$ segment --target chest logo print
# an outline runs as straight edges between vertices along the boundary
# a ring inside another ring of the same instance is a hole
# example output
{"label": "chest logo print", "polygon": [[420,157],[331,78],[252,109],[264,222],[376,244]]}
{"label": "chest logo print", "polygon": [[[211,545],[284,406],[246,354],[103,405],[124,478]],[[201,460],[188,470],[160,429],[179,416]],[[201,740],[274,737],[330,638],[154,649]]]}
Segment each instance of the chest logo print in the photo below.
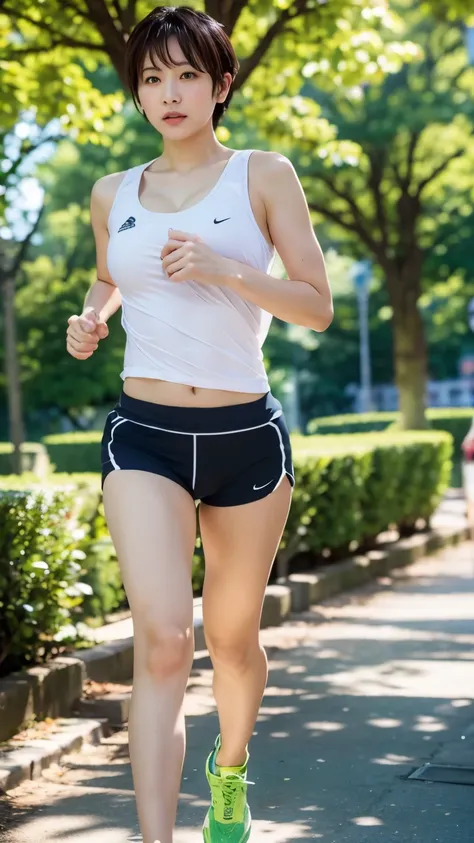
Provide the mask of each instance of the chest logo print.
{"label": "chest logo print", "polygon": [[121,226],[118,230],[118,232],[119,232],[135,227],[136,218],[132,216],[130,216]]}
{"label": "chest logo print", "polygon": [[231,217],[227,218],[226,218],[219,220],[216,218],[214,218],[214,224],[219,224],[232,218],[229,218]]}

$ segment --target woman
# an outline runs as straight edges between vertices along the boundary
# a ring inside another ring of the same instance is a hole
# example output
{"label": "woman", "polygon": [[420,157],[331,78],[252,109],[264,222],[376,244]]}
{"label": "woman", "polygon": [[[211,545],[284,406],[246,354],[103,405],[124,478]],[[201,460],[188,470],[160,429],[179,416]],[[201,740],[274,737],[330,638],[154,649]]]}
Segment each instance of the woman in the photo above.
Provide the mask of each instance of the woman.
{"label": "woman", "polygon": [[[321,250],[314,235],[302,189],[290,162],[279,153],[229,150],[217,141],[214,131],[231,98],[238,61],[222,26],[207,15],[184,7],[158,7],[136,26],[127,44],[128,79],[136,105],[163,138],[163,154],[151,162],[99,179],[92,190],[91,217],[96,240],[98,276],[86,298],[82,315],[69,318],[67,349],[78,360],[88,359],[108,332],[106,321],[121,306],[126,342],[122,395],[106,422],[102,444],[104,506],[133,617],[135,650],[133,695],[129,722],[130,750],[139,818],[144,843],[172,843],[185,749],[184,695],[193,657],[193,603],[191,569],[196,532],[196,502],[200,500],[199,517],[206,567],[203,600],[204,628],[214,671],[213,687],[221,730],[205,767],[213,801],[203,825],[206,843],[241,843],[249,839],[251,819],[246,797],[248,749],[267,680],[267,659],[258,637],[265,588],[288,513],[294,480],[289,438],[279,402],[270,393],[261,350],[272,316],[323,332],[332,320],[332,302]],[[268,275],[276,248],[291,280],[279,280]]]}

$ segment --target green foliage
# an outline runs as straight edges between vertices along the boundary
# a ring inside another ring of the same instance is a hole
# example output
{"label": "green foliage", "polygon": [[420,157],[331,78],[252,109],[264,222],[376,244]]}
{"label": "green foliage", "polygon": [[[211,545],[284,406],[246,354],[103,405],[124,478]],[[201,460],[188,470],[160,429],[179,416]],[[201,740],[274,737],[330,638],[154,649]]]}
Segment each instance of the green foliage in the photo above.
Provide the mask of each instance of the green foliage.
{"label": "green foliage", "polygon": [[[387,430],[396,431],[400,417],[398,413],[392,412],[373,413],[349,414],[337,416],[317,418],[308,423],[308,434],[313,435],[319,435],[365,433]],[[459,459],[461,444],[470,427],[474,412],[473,408],[429,408],[426,413],[429,426],[433,430],[449,432],[453,438],[455,459]]]}
{"label": "green foliage", "polygon": [[454,457],[458,462],[461,457],[461,444],[470,427],[474,412],[472,408],[432,408],[427,411],[427,417],[430,428],[434,430],[445,431],[452,435],[454,442]]}
{"label": "green foliage", "polygon": [[398,439],[395,434],[384,434],[390,441],[377,440],[374,446],[372,469],[363,502],[365,526],[365,540],[372,539],[378,532],[395,523],[402,533],[412,530],[418,518],[427,521],[435,510],[448,486],[451,473],[452,440],[448,434],[428,434],[416,434],[407,442],[403,433]]}
{"label": "green foliage", "polygon": [[[127,608],[128,604],[124,590],[118,560],[106,524],[102,498],[100,473],[51,473],[47,479],[41,479],[31,473],[0,478],[0,489],[24,491],[26,487],[38,491],[42,488],[70,495],[75,503],[76,549],[82,560],[80,577],[85,589],[81,604],[75,608],[74,617],[68,620],[77,624],[83,622],[97,624],[106,622],[106,616],[114,611]],[[195,594],[201,594],[204,572],[201,540],[198,534],[193,560],[192,575],[193,590]],[[74,632],[71,627],[70,638],[74,639]]]}
{"label": "green foliage", "polygon": [[[49,494],[67,496],[69,500],[74,501],[74,514],[69,516],[69,525],[73,521],[75,541],[75,557],[81,560],[79,571],[83,593],[81,602],[75,606],[74,612],[68,619],[68,623],[76,625],[83,621],[93,620],[97,622],[105,623],[107,614],[127,605],[116,555],[106,525],[101,492],[100,473],[53,473],[43,480],[31,473],[18,476],[14,475],[0,478],[0,489],[14,490],[24,492],[26,487],[39,494],[41,489],[47,489]],[[69,631],[69,636],[73,639],[77,636],[72,626]]]}
{"label": "green foliage", "polygon": [[348,414],[323,417],[319,417],[309,422],[307,428],[308,435],[346,434],[379,431],[384,430],[397,419],[398,414],[393,412],[376,412],[372,413]]}
{"label": "green foliage", "polygon": [[83,553],[79,550],[77,538],[69,523],[73,517],[74,499],[68,493],[55,490],[26,489],[14,491],[3,488],[0,494],[0,673],[6,673],[45,658],[54,647],[54,637],[70,619],[89,589],[79,578]]}
{"label": "green foliage", "polygon": [[[222,141],[287,151],[303,177],[317,220],[319,200],[330,236],[347,241],[349,251],[358,256],[385,242],[390,260],[402,244],[400,220],[407,217],[400,202],[403,181],[410,175],[409,156],[413,150],[412,185],[415,189],[449,159],[447,167],[424,187],[424,214],[420,229],[426,261],[426,286],[455,267],[469,268],[472,222],[468,216],[471,163],[456,155],[468,137],[471,115],[470,70],[466,68],[462,26],[455,21],[460,4],[437,1],[418,5],[405,1],[383,12],[378,2],[338,0],[295,7],[286,2],[241,4],[238,15],[219,0],[210,13],[225,20],[242,61],[239,87],[219,136]],[[33,128],[47,129],[52,118],[60,118],[61,131],[69,136],[50,163],[38,167],[48,200],[41,229],[42,241],[31,262],[23,265],[18,281],[19,346],[26,411],[52,406],[65,410],[114,400],[118,390],[124,340],[118,316],[111,320],[111,335],[90,361],[75,361],[65,353],[64,324],[69,315],[80,310],[88,286],[94,279],[94,250],[87,206],[92,183],[103,174],[133,166],[159,154],[160,138],[123,99],[121,68],[124,34],[154,5],[143,1],[133,6],[105,0],[99,21],[96,5],[43,0],[37,9],[27,0],[7,0],[3,7],[0,55],[5,70],[2,100],[3,124],[8,129],[31,106],[30,136],[23,141],[20,159],[45,138]],[[358,338],[353,299],[348,295],[327,335],[314,352],[304,348],[297,365],[304,367],[301,386],[304,416],[312,414],[316,395],[323,413],[343,408],[343,374],[354,379]],[[466,331],[462,318],[465,296],[457,294],[458,310],[433,336],[433,363],[453,369]],[[387,300],[375,301],[371,324],[376,381],[391,378]],[[287,375],[290,350],[277,349],[273,378],[277,391]],[[10,189],[26,171],[15,161],[0,177]],[[252,60],[270,26],[275,37],[257,62]],[[452,189],[454,175],[468,201],[460,204],[458,187]],[[272,335],[266,353],[273,367]],[[429,15],[433,7],[439,16],[439,26]],[[426,322],[431,324],[431,309],[427,301]],[[333,360],[337,376],[328,374]]]}
{"label": "green foliage", "polygon": [[[50,466],[47,451],[43,444],[27,442],[22,444],[21,448],[23,472],[31,472],[39,476],[43,476],[50,470]],[[4,443],[0,441],[0,475],[8,475],[13,469],[12,461],[13,449],[13,445],[8,442]]]}
{"label": "green foliage", "polygon": [[459,19],[467,23],[470,17],[474,16],[474,0],[426,0],[421,3],[421,8],[429,14],[434,15],[442,20],[454,20]]}
{"label": "green foliage", "polygon": [[103,432],[93,431],[91,432],[78,432],[63,434],[57,434],[45,437],[43,442],[47,449],[51,461],[55,466],[57,471],[66,473],[85,472],[96,472],[100,467],[100,444]]}
{"label": "green foliage", "polygon": [[[59,115],[64,129],[74,132],[80,141],[88,130],[99,143],[104,115],[121,105],[114,92],[103,100],[92,82],[100,63],[106,61],[115,68],[118,87],[125,84],[124,63],[125,39],[136,23],[155,6],[149,2],[128,4],[107,0],[99,5],[81,2],[70,4],[55,0],[42,0],[40,7],[32,6],[30,0],[7,0],[2,7],[3,36],[0,40],[0,55],[6,66],[2,124],[13,122],[19,109],[35,108],[38,124],[43,125]],[[384,72],[383,64],[376,61],[381,54],[397,66],[405,47],[396,43],[389,51],[378,33],[377,23],[382,15],[395,34],[400,28],[396,16],[387,10],[383,11],[379,3],[365,0],[333,0],[328,4],[308,3],[299,7],[289,1],[241,3],[237,9],[220,0],[211,4],[199,2],[196,7],[206,10],[226,26],[242,63],[237,85],[252,85],[251,97],[258,102],[267,99],[267,110],[273,113],[283,92],[298,93],[298,79],[314,56],[314,44],[318,43],[318,56],[328,64],[328,71],[335,66],[344,86],[357,80],[379,78]]]}
{"label": "green foliage", "polygon": [[[448,283],[454,267],[460,281],[465,276],[472,280],[470,249],[472,238],[473,147],[474,101],[471,94],[474,77],[474,68],[468,65],[463,23],[425,17],[419,5],[408,0],[400,0],[391,7],[403,15],[406,35],[418,46],[415,54],[399,71],[387,76],[381,84],[336,88],[333,79],[326,79],[322,63],[315,61],[305,93],[316,101],[334,130],[334,139],[314,154],[314,146],[303,134],[296,147],[289,137],[286,142],[301,177],[315,222],[324,222],[327,231],[350,256],[369,258],[375,263],[374,274],[385,283],[388,299],[383,308],[394,329],[394,369],[406,426],[423,424],[422,396],[427,372],[424,327],[418,310],[426,306],[425,323],[434,316],[423,296],[436,283]],[[450,347],[460,350],[459,336],[455,334]],[[393,34],[382,27],[385,39],[390,40]],[[462,295],[458,294],[459,314],[462,310]]]}
{"label": "green foliage", "polygon": [[294,450],[296,485],[289,517],[283,536],[281,548],[289,558],[299,553],[308,553],[319,558],[337,559],[360,546],[370,545],[381,531],[396,525],[403,533],[413,529],[418,519],[429,520],[447,487],[451,469],[452,440],[449,434],[437,432],[415,432],[411,433],[311,437],[295,439]]}
{"label": "green foliage", "polygon": [[26,283],[18,292],[16,299],[18,317],[19,351],[22,370],[25,409],[29,411],[53,406],[64,411],[90,404],[96,404],[118,395],[121,383],[119,376],[123,362],[124,337],[118,314],[109,321],[110,334],[90,360],[79,361],[67,354],[65,337],[68,317],[75,313],[81,313],[85,295],[94,278],[91,271],[73,270],[69,276],[61,278],[58,273],[64,271],[43,257],[25,267]]}
{"label": "green foliage", "polygon": [[[3,673],[46,658],[62,638],[65,625],[88,619],[104,621],[107,613],[127,606],[118,563],[105,523],[99,475],[51,474],[46,484],[32,475],[2,479],[0,497],[0,662]],[[336,559],[358,547],[370,545],[379,532],[394,525],[404,532],[412,530],[418,519],[429,520],[447,486],[451,465],[452,437],[443,432],[403,433],[293,437],[296,482],[289,518],[282,539],[280,551],[291,558],[300,553],[309,553],[320,560]],[[200,593],[204,576],[204,559],[201,541],[198,534],[192,572],[194,593]]]}

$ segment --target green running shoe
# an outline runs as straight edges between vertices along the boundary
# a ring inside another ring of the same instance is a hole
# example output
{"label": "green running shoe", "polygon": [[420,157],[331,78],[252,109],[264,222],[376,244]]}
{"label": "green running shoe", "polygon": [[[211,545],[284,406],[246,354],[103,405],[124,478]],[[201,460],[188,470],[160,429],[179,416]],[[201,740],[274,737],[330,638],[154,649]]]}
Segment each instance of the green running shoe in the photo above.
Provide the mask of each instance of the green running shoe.
{"label": "green running shoe", "polygon": [[206,775],[211,791],[212,804],[205,818],[203,829],[203,835],[205,843],[245,843],[249,840],[251,829],[251,815],[247,800],[247,785],[254,783],[247,781],[247,767],[249,756],[248,751],[245,764],[241,768],[231,767],[222,767],[216,768],[215,759],[221,744],[220,735],[215,741],[215,747],[208,757],[206,764]]}

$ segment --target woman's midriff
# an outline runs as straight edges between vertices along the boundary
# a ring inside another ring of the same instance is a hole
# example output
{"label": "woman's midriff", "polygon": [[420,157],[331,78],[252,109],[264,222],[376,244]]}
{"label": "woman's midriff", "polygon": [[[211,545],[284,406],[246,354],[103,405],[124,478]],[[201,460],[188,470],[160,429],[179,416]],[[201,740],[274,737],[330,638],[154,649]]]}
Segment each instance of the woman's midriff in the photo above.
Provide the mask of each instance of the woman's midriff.
{"label": "woman's midriff", "polygon": [[196,387],[189,385],[176,383],[155,379],[133,377],[125,379],[123,387],[124,393],[135,399],[158,404],[187,407],[213,407],[228,406],[252,402],[262,397],[267,393],[247,393]]}

